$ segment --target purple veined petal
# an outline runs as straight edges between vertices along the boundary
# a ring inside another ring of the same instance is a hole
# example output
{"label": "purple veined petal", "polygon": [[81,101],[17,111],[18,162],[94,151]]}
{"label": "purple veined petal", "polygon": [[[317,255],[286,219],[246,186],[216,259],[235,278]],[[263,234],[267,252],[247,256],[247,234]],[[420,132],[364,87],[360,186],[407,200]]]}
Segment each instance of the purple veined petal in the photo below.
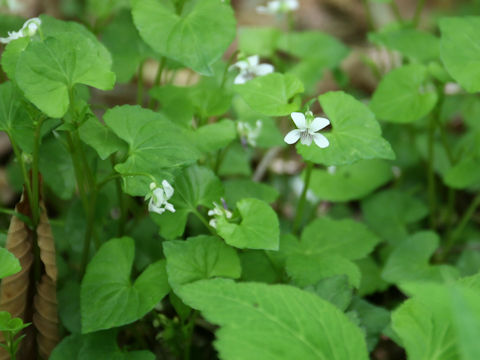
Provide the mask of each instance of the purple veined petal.
{"label": "purple veined petal", "polygon": [[259,63],[259,56],[257,55],[252,55],[254,56],[249,56],[246,60],[247,64],[248,62],[248,67],[254,67],[258,65]]}
{"label": "purple veined petal", "polygon": [[162,186],[163,188],[167,199],[171,198],[174,192],[174,191],[173,187],[169,184],[167,180],[163,180],[162,182]]}
{"label": "purple veined petal", "polygon": [[284,141],[288,144],[292,144],[296,142],[300,139],[301,135],[301,130],[295,129],[286,134],[285,138],[284,136]]}
{"label": "purple veined petal", "polygon": [[240,74],[236,76],[234,80],[234,84],[238,85],[245,84],[247,80],[243,73],[240,73]]}
{"label": "purple veined petal", "polygon": [[320,117],[316,117],[312,122],[309,127],[312,132],[316,132],[326,127],[330,124],[330,121],[326,118]]}
{"label": "purple veined petal", "polygon": [[256,65],[255,72],[257,76],[263,76],[271,73],[275,70],[274,69],[273,65],[269,64],[261,64],[257,66]]}
{"label": "purple veined petal", "polygon": [[313,138],[312,134],[309,133],[305,131],[303,132],[302,133],[300,139],[301,144],[308,146],[310,146],[312,144],[312,140]]}
{"label": "purple veined petal", "polygon": [[312,134],[313,139],[316,145],[320,147],[321,148],[325,148],[329,146],[329,142],[327,138],[323,135],[319,133],[314,133],[316,134]]}
{"label": "purple veined petal", "polygon": [[291,117],[298,129],[302,130],[306,129],[306,121],[305,116],[303,113],[299,112],[292,112],[291,115]]}

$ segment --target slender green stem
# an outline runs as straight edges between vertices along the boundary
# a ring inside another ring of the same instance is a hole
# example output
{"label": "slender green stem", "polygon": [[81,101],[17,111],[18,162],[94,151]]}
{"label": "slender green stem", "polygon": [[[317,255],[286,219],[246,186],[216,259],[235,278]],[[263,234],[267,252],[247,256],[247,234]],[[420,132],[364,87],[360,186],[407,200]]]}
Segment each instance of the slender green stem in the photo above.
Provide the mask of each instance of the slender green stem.
{"label": "slender green stem", "polygon": [[466,226],[471,219],[480,204],[480,194],[477,195],[473,200],[470,205],[465,212],[460,221],[456,227],[451,233],[447,240],[445,247],[442,253],[441,259],[444,259],[448,254],[458,239],[462,234]]}
{"label": "slender green stem", "polygon": [[[161,84],[161,80],[163,72],[165,68],[166,62],[165,57],[162,57],[160,60],[156,75],[153,86],[156,87],[160,86]],[[155,99],[152,97],[151,96],[148,104],[148,108],[153,109],[154,109],[155,105]]]}
{"label": "slender green stem", "polygon": [[195,326],[195,322],[199,314],[197,310],[194,310],[190,317],[189,321],[188,322],[185,326],[185,339],[184,354],[183,359],[186,360],[190,360],[191,354],[191,346],[193,333]]}
{"label": "slender green stem", "polygon": [[[82,279],[86,269],[88,262],[91,244],[92,239],[94,230],[95,212],[97,196],[97,192],[93,190],[89,199],[89,208],[87,212],[87,221],[84,240],[84,245],[83,249],[80,270],[80,279]],[[96,239],[96,248],[98,249],[100,245]]]}
{"label": "slender green stem", "polygon": [[[124,195],[122,191],[121,184],[121,178],[117,177],[115,180],[116,192],[118,200],[120,215],[118,226],[117,236],[122,237],[125,231],[126,218],[127,214],[125,206]],[[113,169],[115,165],[115,161],[112,155],[110,158],[111,164]]]}
{"label": "slender green stem", "polygon": [[417,3],[417,5],[413,19],[413,24],[416,28],[418,26],[420,21],[421,15],[422,12],[425,4],[425,0],[419,0]]}
{"label": "slender green stem", "polygon": [[[33,210],[34,203],[33,205],[33,197],[31,185],[26,166],[22,156],[22,153],[20,149],[16,143],[11,136],[7,133],[9,136],[12,147],[13,150],[16,158],[19,163],[23,177],[25,186],[27,193],[30,206]],[[32,221],[34,225],[36,224],[34,220],[32,218]]]}
{"label": "slender green stem", "polygon": [[427,182],[428,198],[430,213],[430,227],[435,230],[436,224],[436,203],[435,182],[435,178],[434,167],[433,163],[435,154],[434,153],[434,146],[435,124],[435,119],[434,115],[432,115],[429,122],[428,141],[428,153],[427,176]]}
{"label": "slender green stem", "polygon": [[390,2],[390,8],[391,8],[396,20],[400,22],[403,22],[403,18],[401,14],[397,4],[396,4],[395,0],[392,0],[391,4]]}
{"label": "slender green stem", "polygon": [[137,176],[141,176],[148,177],[152,182],[156,182],[156,179],[151,175],[147,173],[144,173],[141,172],[137,173],[121,173],[123,174],[118,173],[114,173],[108,176],[98,183],[97,184],[97,189],[99,189],[106,185],[109,181],[119,178]]}
{"label": "slender green stem", "polygon": [[239,50],[234,51],[228,60],[222,77],[222,81],[220,85],[220,88],[224,89],[223,88],[226,82],[228,73],[231,65],[236,57],[239,53]]}
{"label": "slender green stem", "polygon": [[370,31],[374,31],[375,29],[375,27],[373,19],[372,14],[368,0],[362,0],[362,2],[365,12],[368,28]]}
{"label": "slender green stem", "polygon": [[141,62],[139,67],[137,81],[137,105],[139,105],[143,106],[144,94],[144,78],[143,74],[144,66],[145,62]]}
{"label": "slender green stem", "polygon": [[299,227],[303,219],[303,214],[306,201],[306,196],[310,183],[311,175],[313,168],[313,163],[307,160],[306,167],[304,185],[297,207],[296,215],[294,220],[293,227],[293,232],[296,233],[299,229]]}
{"label": "slender green stem", "polygon": [[45,119],[42,115],[38,121],[35,131],[34,144],[33,158],[32,167],[32,190],[33,204],[32,213],[33,221],[35,228],[38,223],[39,219],[39,199],[40,195],[39,172],[39,152],[41,136],[41,128]]}
{"label": "slender green stem", "polygon": [[0,213],[5,213],[3,214],[11,215],[16,217],[23,222],[31,229],[32,229],[33,231],[34,227],[32,220],[27,216],[23,214],[10,209],[2,208],[0,208]]}

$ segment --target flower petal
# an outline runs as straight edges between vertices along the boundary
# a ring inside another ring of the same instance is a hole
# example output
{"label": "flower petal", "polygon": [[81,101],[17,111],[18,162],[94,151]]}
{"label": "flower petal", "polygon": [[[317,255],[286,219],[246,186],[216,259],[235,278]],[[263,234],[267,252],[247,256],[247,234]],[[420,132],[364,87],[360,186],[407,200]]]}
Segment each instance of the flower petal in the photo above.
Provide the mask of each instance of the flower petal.
{"label": "flower petal", "polygon": [[299,6],[299,5],[297,0],[286,0],[287,8],[288,6],[289,10],[297,10]]}
{"label": "flower petal", "polygon": [[297,127],[297,128],[301,130],[306,129],[306,121],[305,116],[303,113],[299,112],[292,112],[291,115],[291,117]]}
{"label": "flower petal", "polygon": [[247,64],[248,62],[248,67],[254,67],[258,65],[259,63],[259,56],[257,55],[252,55],[254,56],[249,56],[246,60]]}
{"label": "flower petal", "polygon": [[275,70],[274,69],[273,65],[269,64],[261,64],[255,67],[255,74],[258,76],[263,76],[271,73]]}
{"label": "flower petal", "polygon": [[284,141],[288,144],[292,144],[296,142],[300,139],[301,134],[301,130],[295,129],[286,134],[285,138],[284,136]]}
{"label": "flower petal", "polygon": [[176,211],[173,205],[173,204],[166,202],[165,205],[165,209],[173,213]]}
{"label": "flower petal", "polygon": [[326,118],[320,117],[316,117],[312,122],[309,127],[311,131],[316,132],[326,127],[330,124],[330,121]]}
{"label": "flower petal", "polygon": [[244,84],[247,80],[243,73],[240,73],[240,74],[236,76],[234,80],[234,84]]}
{"label": "flower petal", "polygon": [[164,190],[167,200],[171,198],[174,192],[174,191],[173,187],[169,184],[167,180],[163,180],[162,182],[162,186]]}
{"label": "flower petal", "polygon": [[301,144],[308,146],[310,146],[312,142],[313,137],[312,134],[311,134],[304,132],[303,133],[300,139]]}
{"label": "flower petal", "polygon": [[316,134],[312,134],[315,144],[321,148],[325,148],[329,146],[329,142],[327,138],[323,135],[319,133],[314,133]]}

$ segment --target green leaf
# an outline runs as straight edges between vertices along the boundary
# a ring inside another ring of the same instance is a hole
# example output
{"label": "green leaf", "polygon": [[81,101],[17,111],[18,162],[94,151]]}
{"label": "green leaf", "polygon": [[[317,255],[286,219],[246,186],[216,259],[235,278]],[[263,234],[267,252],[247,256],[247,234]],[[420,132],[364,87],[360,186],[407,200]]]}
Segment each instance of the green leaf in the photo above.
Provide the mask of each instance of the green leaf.
{"label": "green leaf", "polygon": [[176,86],[168,84],[166,84],[159,87],[155,87],[150,90],[149,93],[152,97],[159,102],[161,112],[164,114],[176,124],[188,127],[192,126],[192,120],[194,113],[194,109],[189,97],[189,88]]}
{"label": "green leaf", "polygon": [[235,279],[240,277],[241,271],[240,260],[235,250],[227,245],[217,237],[201,235],[182,241],[177,240],[164,242],[163,246],[167,264],[166,266],[169,282],[173,289],[179,288],[178,287],[198,280],[219,277],[231,278]]}
{"label": "green leaf", "polygon": [[201,205],[208,208],[213,208],[213,201],[219,202],[223,192],[223,187],[221,182],[210,169],[196,165],[192,165],[181,172],[175,179],[172,185],[174,188],[174,193],[169,202],[173,204],[175,208],[175,213],[167,212],[160,215],[154,213],[151,215],[155,221],[160,227],[160,234],[167,239],[173,239],[183,234],[185,228],[188,215],[197,211],[197,207]]}
{"label": "green leaf", "polygon": [[403,55],[411,59],[421,62],[426,62],[438,59],[440,55],[439,53],[440,43],[439,39],[432,34],[411,28],[401,28],[397,29],[391,29],[377,33],[372,33],[368,34],[368,40],[376,44],[384,46],[391,50],[395,50],[399,52]]}
{"label": "green leaf", "polygon": [[3,52],[0,60],[1,60],[2,67],[4,71],[8,76],[10,80],[14,81],[16,76],[16,68],[19,58],[21,54],[26,48],[30,42],[30,40],[27,36],[10,42],[5,48]]}
{"label": "green leaf", "polygon": [[273,187],[269,185],[263,183],[255,182],[251,180],[247,179],[233,179],[224,181],[225,193],[225,199],[230,206],[232,207],[239,201],[245,198],[255,198],[263,201],[267,203],[272,203],[278,198],[279,194],[277,190]]}
{"label": "green leaf", "polygon": [[416,64],[404,66],[391,71],[381,81],[373,95],[370,105],[371,108],[378,118],[387,121],[398,123],[408,123],[413,122],[429,114],[433,109],[437,101],[437,94],[434,86],[430,84],[426,84],[427,76],[427,71],[426,67]]}
{"label": "green leaf", "polygon": [[204,153],[208,153],[223,149],[225,147],[229,144],[236,139],[237,135],[235,124],[232,120],[228,119],[224,119],[220,121],[212,124],[208,124],[197,129],[195,133],[196,140],[198,148]]}
{"label": "green leaf", "polygon": [[355,298],[352,303],[351,308],[359,317],[361,326],[366,331],[366,338],[369,351],[373,351],[382,333],[389,324],[390,322],[390,312],[382,308],[374,305],[360,298]]}
{"label": "green leaf", "polygon": [[167,170],[194,162],[201,155],[191,140],[191,134],[185,129],[174,124],[162,115],[138,106],[125,105],[108,110],[104,116],[104,120],[117,136],[127,142],[129,146],[128,157],[124,163],[119,164],[114,167],[120,174],[124,174],[123,183],[125,191],[131,195],[146,195],[149,190],[149,185],[152,181],[148,176],[132,176],[128,174],[146,173],[154,176],[159,184],[165,177]]}
{"label": "green leaf", "polygon": [[113,14],[120,9],[129,7],[129,0],[100,0],[102,1],[94,0],[87,0],[87,10],[90,14],[94,14],[98,18],[107,18]]}
{"label": "green leaf", "polygon": [[69,95],[75,84],[83,84],[95,87],[102,90],[108,90],[114,87],[115,75],[110,71],[111,59],[107,54],[99,49],[99,45],[83,34],[70,32],[56,34],[55,37],[48,37],[42,42],[31,42],[27,48],[21,54],[18,61],[16,72],[16,79],[25,96],[43,112],[51,117],[57,118],[61,117],[67,112],[70,102]]}
{"label": "green leaf", "polygon": [[132,238],[124,237],[111,240],[103,244],[89,264],[81,286],[81,299],[82,333],[88,333],[100,330],[112,328],[131,323],[141,318],[155,307],[162,298],[168,293],[169,289],[165,267],[165,262],[161,260],[152,264],[134,281],[130,281],[134,256],[134,242]]}
{"label": "green leaf", "polygon": [[241,275],[241,280],[245,281],[269,283],[270,284],[281,282],[280,272],[275,267],[269,255],[266,251],[260,250],[243,250],[239,255],[240,257],[242,274]]}
{"label": "green leaf", "polygon": [[381,278],[381,271],[380,267],[374,259],[370,256],[365,258],[358,260],[354,263],[359,267],[361,274],[361,281],[360,286],[358,290],[358,295],[363,296],[375,293],[376,292],[382,292],[388,288],[389,284]]}
{"label": "green leaf", "polygon": [[314,285],[308,286],[304,289],[319,296],[323,299],[328,301],[339,308],[340,310],[345,311],[348,307],[352,299],[353,292],[353,288],[349,283],[349,278],[345,275],[338,275],[330,277],[324,278]]}
{"label": "green leaf", "polygon": [[116,333],[113,331],[103,331],[85,335],[75,334],[66,337],[57,346],[52,353],[49,359],[52,360],[65,360],[63,359],[76,360],[104,359],[113,360],[154,360],[155,356],[150,352],[145,350],[139,351],[124,352],[117,345]]}
{"label": "green leaf", "polygon": [[362,159],[373,159],[377,158],[390,159],[394,159],[395,155],[390,145],[381,135],[381,129],[373,114],[368,107],[351,96],[341,91],[329,92],[320,96],[319,99],[321,105],[332,125],[332,131],[323,133],[328,139],[330,143],[329,147],[322,149],[314,145],[308,146],[297,144],[297,150],[302,156],[306,160],[325,165],[340,165],[349,164]]}
{"label": "green leaf", "polygon": [[406,291],[414,296],[403,304],[392,314],[393,329],[400,337],[410,359],[468,360],[477,358],[473,354],[479,354],[478,340],[476,336],[479,332],[480,308],[480,293],[478,289],[460,280],[459,282],[447,285],[427,283],[412,283],[405,287]]}
{"label": "green leaf", "polygon": [[81,333],[81,322],[80,299],[80,283],[73,281],[68,281],[62,288],[57,291],[58,308],[58,314],[62,324],[69,332],[74,333]]}
{"label": "green leaf", "polygon": [[311,176],[311,183],[310,188],[319,199],[328,201],[339,202],[343,202],[361,199],[372,192],[376,189],[386,184],[394,177],[389,163],[383,160],[362,160],[352,164],[326,169],[314,169]]}
{"label": "green leaf", "polygon": [[29,153],[33,152],[33,142],[35,130],[33,119],[30,116],[23,101],[21,94],[17,87],[10,82],[6,82],[0,85],[0,130],[5,132],[19,145],[21,149]]}
{"label": "green leaf", "polygon": [[300,98],[295,96],[304,91],[303,83],[295,76],[290,74],[271,73],[265,76],[261,76],[253,79],[241,85],[235,85],[234,89],[253,110],[265,115],[272,116],[282,116],[287,115],[299,109],[300,105]]}
{"label": "green leaf", "polygon": [[191,102],[195,109],[195,113],[199,115],[202,118],[208,118],[214,116],[224,115],[230,108],[232,101],[232,96],[230,92],[225,89],[225,87],[218,83],[216,79],[212,77],[213,78],[203,78],[194,86],[188,89],[188,95]]}
{"label": "green leaf", "polygon": [[451,167],[445,174],[444,179],[445,183],[452,188],[461,189],[472,187],[478,188],[480,185],[480,161],[476,157],[470,156],[466,156],[461,158],[459,162]]}
{"label": "green leaf", "polygon": [[11,253],[6,249],[0,247],[0,279],[4,278],[19,272],[22,270],[19,260]]}
{"label": "green leaf", "polygon": [[54,137],[49,137],[41,143],[39,154],[39,170],[41,173],[45,182],[56,195],[63,199],[70,199],[74,193],[76,184],[74,168],[70,154],[60,140]]}
{"label": "green leaf", "polygon": [[236,23],[233,11],[230,5],[217,0],[205,0],[199,1],[189,0],[182,2],[181,9],[177,10],[174,2],[170,0],[159,2],[155,0],[132,0],[132,11],[135,24],[145,42],[151,46],[157,52],[181,63],[204,75],[213,75],[212,64],[220,58],[234,39],[236,31]]}
{"label": "green leaf", "polygon": [[126,146],[125,142],[118,138],[111,129],[102,124],[95,116],[92,116],[82,123],[78,130],[81,140],[90,146],[98,153],[99,157],[103,160],[107,159],[110,155],[120,150],[124,150]]}
{"label": "green leaf", "polygon": [[217,224],[217,233],[224,239],[226,243],[237,248],[278,250],[279,244],[279,223],[276,212],[266,203],[260,200],[252,198],[241,199],[236,205],[242,221],[238,224],[229,222],[227,218],[219,218]]}
{"label": "green leaf", "polygon": [[441,58],[448,72],[463,88],[469,92],[476,92],[480,91],[480,38],[477,36],[480,31],[480,17],[471,17],[453,18],[444,18],[440,20],[439,24],[441,32]]}
{"label": "green leaf", "polygon": [[249,176],[253,173],[250,164],[250,159],[252,155],[251,148],[245,148],[238,142],[234,142],[224,151],[226,152],[219,168],[218,173],[221,176],[230,176],[232,175]]}
{"label": "green leaf", "polygon": [[327,34],[317,31],[307,31],[303,32],[285,32],[279,41],[279,49],[280,49],[301,59],[311,59],[316,61],[319,68],[333,68],[339,65],[342,60],[346,57],[349,51],[347,47],[336,38]]}
{"label": "green leaf", "polygon": [[311,293],[287,285],[268,285],[256,283],[243,283],[237,284],[230,280],[217,279],[215,280],[204,280],[181,287],[180,297],[189,305],[199,310],[210,321],[221,326],[215,344],[221,358],[226,360],[239,359],[263,360],[268,359],[284,360],[297,359],[323,359],[336,360],[355,359],[359,360],[369,359],[362,333],[342,312],[326,301]]}
{"label": "green leaf", "polygon": [[[128,83],[135,74],[141,62],[154,52],[141,39],[135,26],[130,11],[123,11],[116,15],[113,21],[106,26],[102,34],[102,41],[110,52],[113,60],[112,69],[115,73],[117,78],[117,82],[122,83]],[[96,3],[102,3],[107,1],[96,1]]]}
{"label": "green leaf", "polygon": [[260,56],[267,57],[272,56],[275,52],[281,33],[279,29],[272,27],[258,27],[240,27],[238,33],[238,46],[239,50],[246,54],[251,55],[255,54]]}
{"label": "green leaf", "polygon": [[12,318],[10,313],[6,311],[0,311],[0,332],[9,332],[15,334],[22,330],[24,328],[28,326],[28,324],[24,324],[22,319],[20,318]]}
{"label": "green leaf", "polygon": [[394,283],[398,283],[412,281],[436,281],[441,282],[457,278],[459,275],[457,270],[453,267],[449,265],[430,265],[429,260],[439,246],[439,239],[436,233],[429,231],[423,231],[415,234],[398,244],[388,258],[383,269],[382,276],[385,280]]}
{"label": "green leaf", "polygon": [[303,230],[299,247],[300,252],[307,254],[320,254],[339,255],[351,260],[359,259],[364,257],[373,250],[376,245],[380,242],[380,239],[371,232],[363,223],[348,219],[340,220],[334,220],[324,217],[316,220],[311,223]]}
{"label": "green leaf", "polygon": [[279,250],[286,255],[286,264],[287,272],[299,286],[313,285],[324,278],[336,275],[347,275],[352,285],[356,287],[360,286],[360,272],[357,266],[351,261],[362,258],[372,251],[375,246],[380,240],[361,223],[349,219],[341,220],[334,220],[327,218],[321,218],[314,221],[305,228],[301,236],[301,241],[292,240]]}
{"label": "green leaf", "polygon": [[412,195],[396,190],[386,190],[373,195],[363,200],[361,204],[362,210],[365,220],[369,227],[382,237],[386,241],[393,245],[400,243],[408,237],[408,230],[407,225],[412,224],[423,219],[428,213],[428,209],[422,201]]}

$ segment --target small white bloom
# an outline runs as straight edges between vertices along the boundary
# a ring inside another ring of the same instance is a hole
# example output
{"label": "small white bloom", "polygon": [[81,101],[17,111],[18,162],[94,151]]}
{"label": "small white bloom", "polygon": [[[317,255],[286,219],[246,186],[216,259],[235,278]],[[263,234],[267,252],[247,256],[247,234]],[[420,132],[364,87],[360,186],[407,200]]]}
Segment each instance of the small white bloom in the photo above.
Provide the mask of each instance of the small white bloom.
{"label": "small white bloom", "polygon": [[153,182],[150,185],[151,193],[146,196],[144,200],[150,200],[148,206],[148,211],[153,212],[160,214],[164,213],[167,210],[173,213],[175,210],[173,204],[167,202],[173,195],[174,191],[173,187],[169,184],[167,180],[163,180],[161,186],[157,186],[157,184]]}
{"label": "small white bloom", "polygon": [[275,68],[270,64],[259,64],[259,55],[255,55],[246,58],[245,60],[241,60],[230,66],[229,70],[235,69],[235,68],[240,70],[240,73],[236,77],[233,84],[243,84],[252,79],[258,76],[263,76],[273,72]]}
{"label": "small white bloom", "polygon": [[217,223],[219,218],[224,218],[231,219],[233,215],[232,212],[227,209],[227,205],[222,197],[222,205],[217,204],[219,203],[213,202],[214,208],[208,211],[207,215],[213,218],[209,220],[209,225],[214,228],[218,227],[217,226]]}
{"label": "small white bloom", "polygon": [[261,120],[257,120],[255,124],[255,129],[248,123],[239,121],[237,124],[237,130],[240,137],[242,141],[242,144],[248,144],[255,148],[256,144],[256,141],[260,134],[263,124]]}
{"label": "small white bloom", "polygon": [[282,14],[294,11],[299,8],[299,4],[297,0],[275,0],[267,3],[267,6],[257,6],[256,11],[261,14],[272,14],[270,15],[278,14]]}
{"label": "small white bloom", "polygon": [[329,141],[325,136],[317,132],[330,124],[330,122],[327,118],[317,117],[313,118],[313,114],[309,111],[305,114],[296,111],[291,114],[292,119],[297,127],[297,129],[291,131],[285,136],[284,141],[288,144],[292,144],[296,142],[300,139],[301,143],[308,146],[314,141],[316,145],[321,148],[325,148],[329,146]]}
{"label": "small white bloom", "polygon": [[444,89],[444,94],[449,95],[453,95],[458,94],[462,92],[462,89],[459,84],[453,82],[449,82],[445,84]]}
{"label": "small white bloom", "polygon": [[13,12],[18,12],[16,13],[23,11],[25,8],[25,4],[20,2],[17,0],[7,0],[6,3],[7,6],[9,10]]}
{"label": "small white bloom", "polygon": [[337,169],[336,166],[328,166],[327,168],[327,172],[332,175],[335,174]]}
{"label": "small white bloom", "polygon": [[0,43],[8,44],[9,43],[14,40],[28,36],[30,37],[34,35],[37,31],[41,24],[41,20],[38,18],[34,18],[27,20],[19,31],[8,32],[8,37],[6,38],[0,38]]}

